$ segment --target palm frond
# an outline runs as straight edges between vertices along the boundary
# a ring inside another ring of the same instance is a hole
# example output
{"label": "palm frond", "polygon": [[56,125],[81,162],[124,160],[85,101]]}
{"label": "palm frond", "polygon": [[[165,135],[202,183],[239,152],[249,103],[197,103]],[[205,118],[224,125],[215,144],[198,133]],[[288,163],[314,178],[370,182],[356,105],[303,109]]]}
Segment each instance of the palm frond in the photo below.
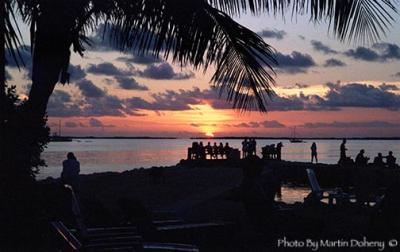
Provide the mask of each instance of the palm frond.
{"label": "palm frond", "polygon": [[117,0],[114,10],[106,12],[107,20],[112,24],[111,39],[122,50],[134,50],[139,53],[152,53],[157,56],[162,53],[165,58],[172,57],[173,61],[183,64],[190,64],[197,68],[201,67],[206,69],[211,65],[216,66],[216,71],[212,78],[212,82],[219,88],[221,94],[227,94],[227,99],[233,102],[234,108],[249,109],[254,108],[255,103],[262,112],[266,110],[266,96],[273,93],[271,87],[274,83],[272,66],[276,63],[273,58],[273,49],[252,32],[236,23],[222,11],[232,14],[239,14],[248,10],[253,13],[269,12],[275,14],[279,12],[284,13],[288,8],[292,8],[293,14],[311,14],[311,20],[316,22],[324,20],[328,21],[333,32],[341,40],[352,40],[364,42],[377,40],[386,31],[393,19],[391,12],[396,10],[391,0],[378,1],[368,0],[299,0],[295,1],[285,0],[194,0],[190,1],[180,0],[145,0],[137,1]]}
{"label": "palm frond", "polygon": [[372,0],[300,0],[295,3],[294,9],[297,13],[306,12],[311,14],[311,20],[315,21],[326,20],[329,22],[330,29],[339,40],[343,41],[347,40],[365,44],[374,42],[380,39],[382,35],[385,35],[391,25],[395,20],[394,15],[397,14],[397,9],[395,6],[399,2],[396,0],[384,0],[380,1]]}
{"label": "palm frond", "polygon": [[259,14],[263,12],[267,12],[271,13],[276,14],[285,10],[290,6],[291,0],[207,0],[208,3],[220,10],[230,15],[239,15],[242,13],[249,11],[254,14]]}
{"label": "palm frond", "polygon": [[15,62],[18,68],[25,64],[18,48],[22,47],[23,45],[22,35],[17,24],[15,10],[16,12],[16,5],[15,1],[6,1],[5,4],[6,15],[4,16],[4,20],[1,21],[5,23],[5,32],[4,36],[5,42],[5,48],[11,57]]}
{"label": "palm frond", "polygon": [[[86,34],[97,27],[99,21],[104,20],[111,28],[110,37],[112,41],[121,50],[132,50],[137,53],[159,55],[184,65],[189,64],[197,68],[207,69],[215,65],[216,71],[211,80],[234,106],[241,109],[250,109],[257,107],[262,111],[266,110],[267,96],[273,94],[271,87],[274,83],[274,50],[254,33],[235,22],[229,16],[249,12],[253,14],[268,13],[277,14],[292,10],[292,14],[309,14],[313,22],[328,21],[330,28],[339,39],[365,43],[379,39],[387,31],[394,19],[394,15],[397,11],[395,4],[396,0],[226,0],[72,0],[7,0],[6,35],[7,48],[18,48],[21,44],[19,32],[15,28],[15,6],[25,21],[31,25],[31,38],[33,45],[38,38],[37,22],[44,22],[51,32],[41,32],[42,50],[53,50],[56,46],[54,42],[72,44],[76,52],[83,53],[85,43],[91,43],[87,39]],[[69,62],[69,53],[64,53],[59,57],[61,76],[65,76],[66,67]],[[12,50],[13,57],[18,59],[18,51]]]}
{"label": "palm frond", "polygon": [[238,15],[248,10],[255,15],[264,12],[276,14],[281,12],[283,16],[286,10],[291,9],[292,15],[303,14],[310,14],[312,21],[317,22],[327,20],[330,25],[330,29],[336,37],[342,41],[346,40],[355,42],[368,43],[374,42],[380,39],[382,35],[385,35],[394,19],[394,15],[397,14],[397,10],[398,0],[383,0],[379,1],[373,0],[207,0],[210,4],[229,14]]}
{"label": "palm frond", "polygon": [[252,109],[257,108],[262,111],[266,111],[267,96],[273,94],[271,87],[274,83],[274,74],[273,67],[276,63],[273,56],[274,50],[257,35],[234,21],[226,14],[214,8],[204,1],[169,0],[171,1],[140,1],[139,6],[125,5],[126,1],[119,1],[120,13],[110,13],[108,21],[112,24],[111,29],[111,40],[122,50],[134,50],[138,53],[152,53],[157,56],[161,54],[166,58],[171,57],[173,62],[178,62],[183,65],[190,64],[197,68],[208,69],[212,64],[216,69],[211,81],[219,88],[220,96],[225,95],[228,101],[233,101],[233,107],[241,109]]}

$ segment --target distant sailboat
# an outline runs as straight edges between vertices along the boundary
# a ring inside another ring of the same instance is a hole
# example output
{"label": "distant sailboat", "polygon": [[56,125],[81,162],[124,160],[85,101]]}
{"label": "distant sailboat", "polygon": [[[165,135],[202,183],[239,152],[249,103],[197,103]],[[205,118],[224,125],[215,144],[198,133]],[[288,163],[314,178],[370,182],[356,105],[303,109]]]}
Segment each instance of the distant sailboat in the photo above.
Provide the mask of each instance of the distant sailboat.
{"label": "distant sailboat", "polygon": [[71,142],[72,140],[72,138],[64,136],[61,135],[61,120],[59,120],[59,126],[58,135],[55,131],[51,137],[50,135],[50,141],[53,142]]}
{"label": "distant sailboat", "polygon": [[292,143],[302,143],[303,141],[302,139],[298,138],[296,138],[296,127],[294,127],[293,132],[292,138],[288,140]]}

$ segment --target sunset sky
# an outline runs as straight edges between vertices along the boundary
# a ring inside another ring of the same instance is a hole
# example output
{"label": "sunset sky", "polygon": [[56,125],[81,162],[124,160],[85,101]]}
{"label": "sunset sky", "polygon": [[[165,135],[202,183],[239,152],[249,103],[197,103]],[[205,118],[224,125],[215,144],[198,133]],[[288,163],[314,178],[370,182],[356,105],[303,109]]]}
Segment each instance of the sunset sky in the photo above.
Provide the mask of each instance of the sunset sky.
{"label": "sunset sky", "polygon": [[[294,126],[300,137],[361,137],[370,136],[381,137],[400,136],[400,25],[399,16],[388,34],[380,41],[369,44],[341,43],[329,33],[327,24],[312,24],[305,15],[292,20],[289,13],[285,20],[264,15],[258,16],[245,15],[235,19],[258,34],[277,50],[276,57],[280,65],[276,69],[277,73],[275,90],[277,94],[269,103],[269,113],[251,112],[239,112],[231,109],[232,105],[219,98],[216,91],[210,88],[210,79],[215,69],[211,68],[205,73],[201,70],[195,70],[188,66],[183,68],[171,62],[146,56],[137,56],[116,51],[96,33],[91,36],[95,46],[88,49],[83,58],[76,54],[72,55],[70,69],[71,79],[68,85],[57,85],[48,105],[49,124],[55,132],[61,120],[63,135],[86,136],[167,136],[186,137],[210,135],[221,136],[260,136],[271,137],[290,136]],[[30,83],[30,51],[25,51],[26,68],[19,72],[12,61],[7,68],[9,85],[17,85],[19,94],[23,97],[27,94]],[[23,27],[25,43],[29,43],[27,28]]]}

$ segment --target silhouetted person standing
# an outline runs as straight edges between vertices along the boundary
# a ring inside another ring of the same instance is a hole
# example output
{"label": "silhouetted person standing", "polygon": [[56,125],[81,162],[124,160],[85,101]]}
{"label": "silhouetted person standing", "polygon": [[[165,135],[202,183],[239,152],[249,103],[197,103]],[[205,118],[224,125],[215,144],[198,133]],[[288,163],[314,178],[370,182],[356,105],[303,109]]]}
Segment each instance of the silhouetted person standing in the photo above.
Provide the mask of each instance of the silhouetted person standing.
{"label": "silhouetted person standing", "polygon": [[312,164],[315,157],[316,163],[318,163],[317,152],[317,147],[315,142],[313,142],[311,146],[311,162]]}
{"label": "silhouetted person standing", "polygon": [[67,155],[67,159],[63,161],[62,166],[63,164],[63,169],[61,175],[61,179],[64,184],[67,184],[71,186],[75,191],[79,191],[79,182],[80,164],[77,160],[75,156],[71,151]]}
{"label": "silhouetted person standing", "polygon": [[393,152],[391,151],[390,150],[388,156],[386,156],[386,161],[387,161],[386,163],[389,168],[396,168],[396,159],[393,155]]}
{"label": "silhouetted person standing", "polygon": [[255,139],[253,138],[251,141],[251,154],[249,155],[256,155],[256,144],[257,144]]}
{"label": "silhouetted person standing", "polygon": [[342,144],[340,146],[340,155],[339,164],[347,162],[346,161],[347,157],[346,158],[346,153],[347,149],[345,145],[347,141],[345,140],[347,139],[343,139]]}
{"label": "silhouetted person standing", "polygon": [[246,158],[247,157],[248,145],[248,140],[246,137],[242,142],[242,154],[243,158]]}
{"label": "silhouetted person standing", "polygon": [[283,145],[282,142],[279,142],[276,147],[277,155],[277,160],[281,160],[281,153]]}

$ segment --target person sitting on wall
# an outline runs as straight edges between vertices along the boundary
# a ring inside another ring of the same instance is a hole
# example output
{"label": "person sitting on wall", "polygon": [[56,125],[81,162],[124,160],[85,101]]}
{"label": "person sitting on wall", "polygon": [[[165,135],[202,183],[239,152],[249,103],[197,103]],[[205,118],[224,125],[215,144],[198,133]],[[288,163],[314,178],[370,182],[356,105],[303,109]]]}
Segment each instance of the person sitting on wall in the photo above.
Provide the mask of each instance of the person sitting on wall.
{"label": "person sitting on wall", "polygon": [[364,157],[365,150],[363,149],[362,148],[356,157],[356,158],[355,162],[356,166],[366,166],[368,162],[369,158],[368,157]]}
{"label": "person sitting on wall", "polygon": [[384,167],[385,165],[384,161],[383,163],[383,158],[382,153],[378,153],[378,154],[374,159],[373,164],[378,167]]}
{"label": "person sitting on wall", "polygon": [[205,149],[204,144],[203,146],[203,142],[200,142],[198,149],[198,159],[201,159],[202,160],[206,158]]}
{"label": "person sitting on wall", "polygon": [[79,190],[79,179],[80,167],[80,163],[72,152],[67,153],[67,159],[62,162],[63,170],[62,168],[61,179],[63,184],[67,184],[70,185],[77,193]]}
{"label": "person sitting on wall", "polygon": [[224,157],[224,153],[225,155],[223,143],[221,141],[218,147],[218,152],[220,155],[222,160]]}
{"label": "person sitting on wall", "polygon": [[232,148],[230,147],[228,142],[227,141],[224,147],[224,152],[227,159],[229,155]]}
{"label": "person sitting on wall", "polygon": [[213,152],[212,156],[214,159],[218,159],[218,147],[216,142],[215,141],[212,149],[212,153]]}
{"label": "person sitting on wall", "polygon": [[386,155],[386,163],[389,169],[390,168],[395,168],[397,167],[396,163],[396,159],[393,155],[393,152],[391,151],[390,150],[387,157]]}
{"label": "person sitting on wall", "polygon": [[210,142],[208,142],[205,148],[206,154],[207,156],[207,153],[210,157],[211,160],[212,158],[212,147]]}

